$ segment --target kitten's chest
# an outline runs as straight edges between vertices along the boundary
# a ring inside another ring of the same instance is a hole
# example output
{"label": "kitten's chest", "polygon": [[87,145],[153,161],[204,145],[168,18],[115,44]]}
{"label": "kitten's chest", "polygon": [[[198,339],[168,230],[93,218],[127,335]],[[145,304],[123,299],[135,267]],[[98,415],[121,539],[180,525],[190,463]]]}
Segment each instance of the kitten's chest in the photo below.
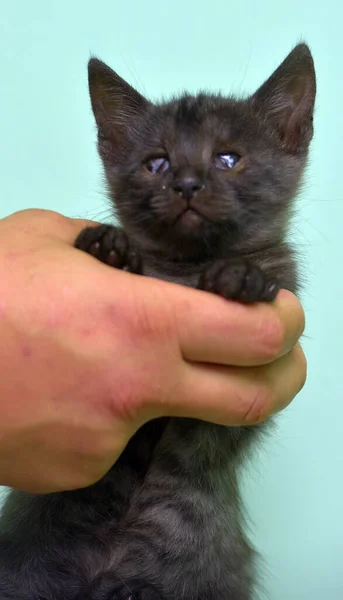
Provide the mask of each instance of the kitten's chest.
{"label": "kitten's chest", "polygon": [[167,268],[165,271],[160,267],[153,266],[148,263],[146,265],[144,262],[144,275],[150,277],[160,279],[169,282],[175,283],[189,287],[195,288],[197,287],[201,271],[201,267],[195,267],[194,272],[190,273],[178,273],[176,269],[172,274]]}
{"label": "kitten's chest", "polygon": [[145,259],[143,254],[143,269],[144,275],[190,287],[197,288],[201,274],[216,260],[235,259],[239,258],[247,260],[251,264],[261,269],[265,275],[275,279],[279,282],[280,286],[295,293],[298,287],[298,281],[297,266],[292,248],[288,244],[284,243],[283,244],[253,252],[247,253],[238,253],[222,252],[220,256],[203,262],[191,264],[182,263],[154,262]]}

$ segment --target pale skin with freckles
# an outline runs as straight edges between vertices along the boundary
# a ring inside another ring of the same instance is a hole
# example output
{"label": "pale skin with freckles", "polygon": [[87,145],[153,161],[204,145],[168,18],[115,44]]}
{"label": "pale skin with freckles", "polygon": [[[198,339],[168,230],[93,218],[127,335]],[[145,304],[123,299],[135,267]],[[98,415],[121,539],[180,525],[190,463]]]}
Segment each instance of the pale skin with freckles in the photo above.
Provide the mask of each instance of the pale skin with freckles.
{"label": "pale skin with freckles", "polygon": [[286,407],[303,386],[306,376],[306,361],[298,341],[304,329],[304,313],[294,294],[282,290],[273,304],[240,305],[201,291],[112,269],[74,248],[73,243],[80,230],[92,223],[76,219],[69,219],[49,211],[29,210],[14,214],[0,221],[0,280],[2,284],[0,300],[0,484],[34,492],[49,492],[84,487],[100,479],[116,460],[132,435],[147,420],[161,416],[188,416],[226,425],[253,424]]}

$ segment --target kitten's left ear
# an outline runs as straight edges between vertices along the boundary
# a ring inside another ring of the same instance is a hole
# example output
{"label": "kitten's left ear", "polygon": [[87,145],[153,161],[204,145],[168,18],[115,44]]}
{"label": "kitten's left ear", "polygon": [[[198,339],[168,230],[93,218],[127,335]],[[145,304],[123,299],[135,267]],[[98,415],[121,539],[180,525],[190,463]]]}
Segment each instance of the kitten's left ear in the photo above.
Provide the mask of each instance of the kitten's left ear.
{"label": "kitten's left ear", "polygon": [[313,115],[316,92],[316,80],[313,59],[307,44],[298,44],[272,75],[258,90],[252,97],[253,106],[277,134],[283,146],[287,151],[296,153],[307,148],[313,134]]}

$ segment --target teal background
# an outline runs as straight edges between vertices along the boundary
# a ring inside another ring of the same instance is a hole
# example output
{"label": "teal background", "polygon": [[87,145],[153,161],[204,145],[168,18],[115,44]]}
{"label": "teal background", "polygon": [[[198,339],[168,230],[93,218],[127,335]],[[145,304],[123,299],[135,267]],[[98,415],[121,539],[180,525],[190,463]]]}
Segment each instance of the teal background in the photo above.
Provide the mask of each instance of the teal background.
{"label": "teal background", "polygon": [[303,296],[307,317],[307,329],[304,344],[309,364],[308,383],[293,405],[279,417],[279,429],[250,467],[245,486],[245,494],[251,517],[253,538],[264,559],[264,597],[273,600],[343,600],[343,447],[342,356],[342,237],[343,207],[342,150],[343,128],[342,24],[343,10],[340,1],[315,2],[302,0],[218,1],[185,0],[161,1],[60,0],[56,2],[13,0],[2,5],[0,20],[1,91],[0,96],[0,217],[27,207],[51,208],[66,214],[106,220],[109,213],[102,192],[102,175],[95,148],[95,130],[89,104],[86,80],[86,64],[90,53],[95,53],[146,94],[153,98],[186,88],[196,91],[199,87],[241,93],[253,91],[283,59],[294,44],[302,38],[312,46],[318,78],[318,97],[315,124],[316,133],[305,187],[299,200],[293,232],[304,256],[308,284]]}

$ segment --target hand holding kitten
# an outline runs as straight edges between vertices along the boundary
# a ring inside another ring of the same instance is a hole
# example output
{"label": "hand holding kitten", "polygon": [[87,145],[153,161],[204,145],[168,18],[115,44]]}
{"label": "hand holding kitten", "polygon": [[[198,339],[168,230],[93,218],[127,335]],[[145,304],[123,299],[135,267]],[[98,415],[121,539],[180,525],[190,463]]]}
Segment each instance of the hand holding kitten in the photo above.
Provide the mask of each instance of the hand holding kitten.
{"label": "hand holding kitten", "polygon": [[281,291],[274,303],[249,306],[227,301],[208,293],[111,269],[72,247],[77,232],[91,223],[69,219],[48,211],[31,210],[12,215],[0,221],[0,279],[3,284],[0,300],[0,333],[2,342],[0,350],[0,483],[33,492],[48,492],[87,486],[101,478],[116,460],[132,435],[147,420],[164,415],[189,416],[223,424],[252,424],[285,407],[303,386],[306,371],[305,360],[297,341],[304,328],[304,315],[298,300],[289,292]]}

